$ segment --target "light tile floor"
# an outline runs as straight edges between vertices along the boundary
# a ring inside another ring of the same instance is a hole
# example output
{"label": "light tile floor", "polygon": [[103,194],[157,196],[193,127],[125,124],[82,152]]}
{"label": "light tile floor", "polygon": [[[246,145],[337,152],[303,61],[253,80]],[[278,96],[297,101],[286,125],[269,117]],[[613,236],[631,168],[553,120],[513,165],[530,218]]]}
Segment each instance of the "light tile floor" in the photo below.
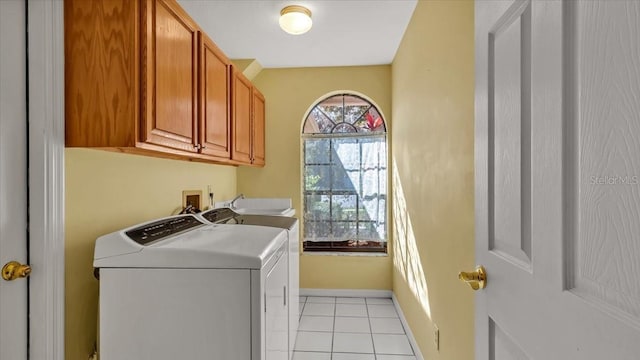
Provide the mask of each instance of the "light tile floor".
{"label": "light tile floor", "polygon": [[416,360],[414,353],[401,322],[390,298],[309,297],[300,297],[300,324],[294,353],[293,360]]}

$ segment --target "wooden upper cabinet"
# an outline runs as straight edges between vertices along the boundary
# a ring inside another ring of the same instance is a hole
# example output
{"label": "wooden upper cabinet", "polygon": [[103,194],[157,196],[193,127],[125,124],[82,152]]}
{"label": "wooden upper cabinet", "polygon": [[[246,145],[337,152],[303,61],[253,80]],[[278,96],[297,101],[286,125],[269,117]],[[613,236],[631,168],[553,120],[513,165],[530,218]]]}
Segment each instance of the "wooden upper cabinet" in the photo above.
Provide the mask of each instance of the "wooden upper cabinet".
{"label": "wooden upper cabinet", "polygon": [[219,157],[229,159],[231,154],[231,144],[230,81],[230,73],[231,69],[230,62],[207,35],[200,31],[199,42],[200,99],[199,124],[199,142],[201,146],[201,153]]}
{"label": "wooden upper cabinet", "polygon": [[264,164],[264,100],[248,79],[238,72],[233,75],[231,63],[175,0],[65,0],[65,87],[66,145],[70,147],[93,147],[154,156],[232,164]]}
{"label": "wooden upper cabinet", "polygon": [[264,166],[265,162],[265,101],[264,97],[241,72],[233,69],[232,102],[232,122],[233,126],[232,137],[232,160],[246,164],[258,166]]}
{"label": "wooden upper cabinet", "polygon": [[252,135],[251,120],[252,84],[241,72],[233,70],[233,84],[232,88],[233,94],[232,118],[233,127],[232,150],[231,159],[248,164],[251,163],[251,139]]}
{"label": "wooden upper cabinet", "polygon": [[198,27],[174,0],[152,0],[144,1],[143,32],[143,55],[142,72],[145,77],[142,90],[143,110],[142,142],[165,146],[191,152],[197,152],[197,106],[198,100],[197,96],[198,64],[197,60],[198,48]]}
{"label": "wooden upper cabinet", "polygon": [[253,139],[252,148],[253,152],[252,161],[253,165],[260,166],[265,166],[265,100],[263,95],[254,87],[252,93],[253,99],[253,132],[252,141]]}
{"label": "wooden upper cabinet", "polygon": [[65,131],[66,145],[74,147],[135,147],[137,140],[137,124],[139,120],[139,65],[138,28],[134,25],[138,22],[139,2],[126,0],[107,1],[64,0],[65,22]]}

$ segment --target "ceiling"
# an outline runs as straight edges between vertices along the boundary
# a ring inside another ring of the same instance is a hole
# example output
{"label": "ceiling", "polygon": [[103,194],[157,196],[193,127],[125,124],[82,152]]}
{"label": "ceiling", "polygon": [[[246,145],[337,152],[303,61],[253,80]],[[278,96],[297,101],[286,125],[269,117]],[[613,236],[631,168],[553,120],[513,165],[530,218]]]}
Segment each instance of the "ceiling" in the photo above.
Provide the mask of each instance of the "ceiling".
{"label": "ceiling", "polygon": [[[264,68],[295,67],[349,66],[388,64],[392,62],[418,0],[302,0],[298,1],[282,0],[178,0],[181,5],[225,53],[230,59],[256,59]],[[284,6],[296,4],[306,6],[312,11],[313,27],[309,32],[303,35],[290,35],[279,29],[278,20],[280,11]]]}

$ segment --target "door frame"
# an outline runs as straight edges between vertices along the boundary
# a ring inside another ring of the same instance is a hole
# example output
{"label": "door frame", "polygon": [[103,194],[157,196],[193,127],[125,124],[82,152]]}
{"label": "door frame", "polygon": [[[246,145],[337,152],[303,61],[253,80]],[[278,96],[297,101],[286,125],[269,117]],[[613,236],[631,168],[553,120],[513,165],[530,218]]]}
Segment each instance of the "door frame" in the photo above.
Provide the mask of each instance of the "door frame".
{"label": "door frame", "polygon": [[65,328],[64,324],[65,308],[64,215],[64,141],[65,137],[64,66],[64,0],[25,0],[27,4],[28,52],[28,103],[29,223],[29,260],[34,272],[29,281],[29,360],[64,360]]}

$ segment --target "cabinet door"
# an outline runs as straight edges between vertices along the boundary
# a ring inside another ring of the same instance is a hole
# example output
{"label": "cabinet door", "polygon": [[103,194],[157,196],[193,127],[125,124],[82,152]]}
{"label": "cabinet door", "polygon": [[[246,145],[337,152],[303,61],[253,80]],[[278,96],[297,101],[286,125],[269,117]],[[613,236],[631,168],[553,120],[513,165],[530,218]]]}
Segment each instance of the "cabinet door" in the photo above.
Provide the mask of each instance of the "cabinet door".
{"label": "cabinet door", "polygon": [[143,19],[143,87],[142,102],[143,108],[142,141],[155,144],[192,152],[197,151],[195,144],[197,130],[195,125],[197,120],[197,25],[174,0],[146,0]]}
{"label": "cabinet door", "polygon": [[231,135],[230,122],[230,62],[207,35],[200,31],[200,64],[199,68],[200,74],[200,116],[199,141],[202,147],[201,153],[229,159],[231,150],[230,143]]}
{"label": "cabinet door", "polygon": [[266,293],[265,316],[265,332],[266,360],[288,360],[288,318],[287,295],[287,273],[288,267],[287,256],[285,252],[271,270],[267,276],[265,288]]}
{"label": "cabinet door", "polygon": [[[135,1],[108,2],[102,1],[66,0],[64,4],[65,56],[65,140],[67,146],[80,147],[133,147],[138,139],[136,130],[139,119],[139,44],[137,40],[139,36],[137,25],[140,12],[139,3]],[[2,49],[4,62],[4,52],[9,50]]]}
{"label": "cabinet door", "polygon": [[251,163],[251,138],[252,134],[251,127],[251,111],[252,85],[248,79],[240,72],[234,70],[233,95],[233,122],[232,159],[246,163]]}
{"label": "cabinet door", "polygon": [[263,95],[254,87],[253,90],[253,121],[252,125],[253,129],[252,144],[252,164],[260,166],[264,166],[265,162],[265,100]]}

